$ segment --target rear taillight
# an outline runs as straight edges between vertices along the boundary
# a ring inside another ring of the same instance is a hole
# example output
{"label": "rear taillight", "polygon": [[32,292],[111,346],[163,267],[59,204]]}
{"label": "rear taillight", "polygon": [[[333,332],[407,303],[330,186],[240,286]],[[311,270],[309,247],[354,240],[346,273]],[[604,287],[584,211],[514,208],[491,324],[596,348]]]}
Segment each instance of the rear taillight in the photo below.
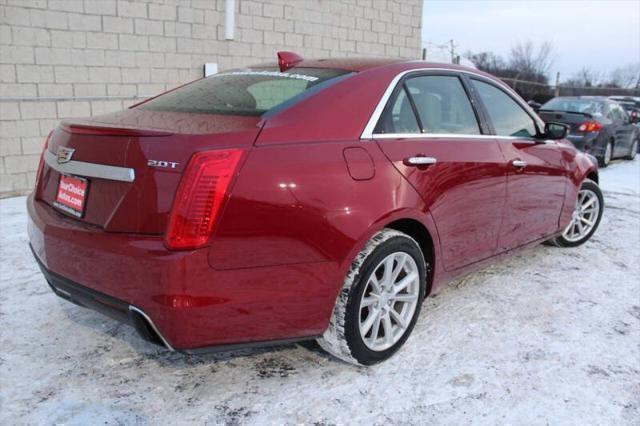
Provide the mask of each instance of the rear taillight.
{"label": "rear taillight", "polygon": [[36,191],[37,191],[42,174],[43,171],[44,159],[45,152],[47,151],[49,142],[53,131],[50,131],[50,132],[45,140],[43,150],[42,150],[39,162],[35,180],[35,187]]}
{"label": "rear taillight", "polygon": [[578,129],[581,132],[596,132],[601,130],[602,128],[601,124],[597,122],[593,121],[588,121],[581,124]]}
{"label": "rear taillight", "polygon": [[192,249],[206,245],[209,241],[213,228],[226,196],[228,189],[243,153],[241,149],[209,151],[196,153],[190,159],[175,196],[169,220],[165,241],[165,245],[170,249]]}

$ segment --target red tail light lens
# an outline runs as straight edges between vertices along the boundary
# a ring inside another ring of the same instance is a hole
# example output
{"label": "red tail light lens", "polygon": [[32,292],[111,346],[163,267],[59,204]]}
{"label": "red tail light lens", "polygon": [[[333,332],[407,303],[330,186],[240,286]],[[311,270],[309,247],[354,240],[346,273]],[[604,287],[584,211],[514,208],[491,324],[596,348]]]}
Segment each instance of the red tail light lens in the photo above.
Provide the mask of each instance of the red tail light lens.
{"label": "red tail light lens", "polygon": [[52,129],[45,140],[43,150],[42,150],[39,162],[35,180],[35,187],[36,191],[37,191],[43,170],[44,160],[44,155],[48,148],[48,145],[53,131]]}
{"label": "red tail light lens", "polygon": [[600,123],[593,121],[588,121],[581,124],[578,129],[581,132],[595,132],[600,131],[602,127]]}
{"label": "red tail light lens", "polygon": [[194,154],[188,164],[177,191],[173,204],[164,244],[170,249],[192,249],[206,245],[209,241],[216,219],[226,196],[228,188],[244,151],[236,149],[231,150],[209,151]]}

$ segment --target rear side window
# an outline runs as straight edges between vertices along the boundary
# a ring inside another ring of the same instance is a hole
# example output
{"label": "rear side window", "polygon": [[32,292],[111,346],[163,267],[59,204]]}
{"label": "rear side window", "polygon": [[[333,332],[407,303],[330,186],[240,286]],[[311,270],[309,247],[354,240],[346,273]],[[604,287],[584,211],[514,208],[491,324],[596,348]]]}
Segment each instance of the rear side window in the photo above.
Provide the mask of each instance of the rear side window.
{"label": "rear side window", "polygon": [[425,76],[408,79],[406,83],[407,88],[415,103],[418,114],[424,133],[447,134],[480,134],[479,126],[470,102],[459,78],[452,76]]}
{"label": "rear side window", "polygon": [[[407,79],[402,88],[390,102],[381,120],[376,129],[376,133],[414,133],[437,134],[480,134],[480,128],[469,99],[459,78],[454,76],[421,76]],[[417,113],[417,118],[411,104],[412,99]]]}
{"label": "rear side window", "polygon": [[416,117],[405,89],[403,87],[394,99],[392,99],[385,112],[376,129],[376,133],[421,133]]}
{"label": "rear side window", "polygon": [[155,111],[258,116],[286,102],[292,101],[297,97],[303,97],[306,91],[348,73],[347,71],[333,69],[295,68],[282,72],[275,68],[261,68],[226,72],[208,77],[167,93],[140,105],[139,109]]}
{"label": "rear side window", "polygon": [[615,120],[618,121],[624,121],[626,117],[626,114],[619,105],[611,104],[610,108]]}
{"label": "rear side window", "polygon": [[595,117],[599,117],[603,116],[606,108],[604,102],[596,100],[573,98],[565,98],[559,97],[551,100],[544,104],[541,108],[543,110],[562,111],[580,113],[588,113]]}
{"label": "rear side window", "polygon": [[496,133],[496,135],[503,136],[523,137],[527,138],[537,136],[536,127],[534,121],[516,101],[500,89],[490,84],[477,80],[472,80],[475,87],[486,108]]}

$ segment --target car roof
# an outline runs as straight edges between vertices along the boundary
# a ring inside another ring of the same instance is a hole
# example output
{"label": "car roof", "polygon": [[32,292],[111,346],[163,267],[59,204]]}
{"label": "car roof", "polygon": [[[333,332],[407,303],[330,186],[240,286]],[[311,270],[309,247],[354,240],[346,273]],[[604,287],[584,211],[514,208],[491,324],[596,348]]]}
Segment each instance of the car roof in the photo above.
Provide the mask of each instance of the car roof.
{"label": "car roof", "polygon": [[[476,69],[448,63],[443,63],[429,62],[420,60],[396,58],[355,57],[357,58],[334,58],[306,59],[296,64],[290,69],[299,68],[314,68],[337,69],[354,72],[358,72],[392,65],[401,67],[405,64],[407,70],[415,68],[442,68],[459,70],[464,71],[471,71],[478,74],[487,75]],[[277,62],[267,62],[250,66],[252,68],[274,67],[278,66]]]}
{"label": "car roof", "polygon": [[612,102],[612,100],[606,97],[602,96],[560,96],[552,99],[556,99],[575,100],[584,100],[603,101],[607,101]]}
{"label": "car roof", "polygon": [[621,101],[621,100],[625,101],[636,102],[640,102],[640,97],[630,96],[621,96],[617,95],[615,96],[611,96],[608,98],[617,101]]}

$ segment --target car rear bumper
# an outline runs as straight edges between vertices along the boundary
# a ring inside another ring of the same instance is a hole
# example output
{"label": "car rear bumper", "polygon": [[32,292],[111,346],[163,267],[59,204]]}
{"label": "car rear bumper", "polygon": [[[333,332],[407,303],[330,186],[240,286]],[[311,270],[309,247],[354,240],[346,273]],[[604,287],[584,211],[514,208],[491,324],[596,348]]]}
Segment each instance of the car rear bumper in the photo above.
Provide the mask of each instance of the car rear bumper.
{"label": "car rear bumper", "polygon": [[164,346],[171,351],[175,350],[162,334],[156,325],[144,311],[124,301],[96,291],[73,282],[48,270],[31,249],[36,261],[52,290],[56,295],[77,305],[97,311],[116,320],[133,326],[143,339]]}
{"label": "car rear bumper", "polygon": [[335,268],[331,263],[319,263],[222,271],[211,268],[208,263],[208,249],[185,251],[169,251],[164,246],[161,237],[105,232],[98,228],[71,219],[42,202],[35,201],[32,193],[27,199],[29,240],[33,253],[47,280],[57,295],[82,306],[94,309],[133,326],[147,339],[179,351],[190,352],[222,350],[238,346],[265,345],[314,338],[322,333],[327,324],[335,298],[335,290],[326,285]]}
{"label": "car rear bumper", "polygon": [[604,146],[601,146],[598,142],[598,134],[586,135],[588,136],[570,134],[566,139],[570,140],[577,149],[583,152],[588,153],[597,157],[601,157],[604,153]]}

